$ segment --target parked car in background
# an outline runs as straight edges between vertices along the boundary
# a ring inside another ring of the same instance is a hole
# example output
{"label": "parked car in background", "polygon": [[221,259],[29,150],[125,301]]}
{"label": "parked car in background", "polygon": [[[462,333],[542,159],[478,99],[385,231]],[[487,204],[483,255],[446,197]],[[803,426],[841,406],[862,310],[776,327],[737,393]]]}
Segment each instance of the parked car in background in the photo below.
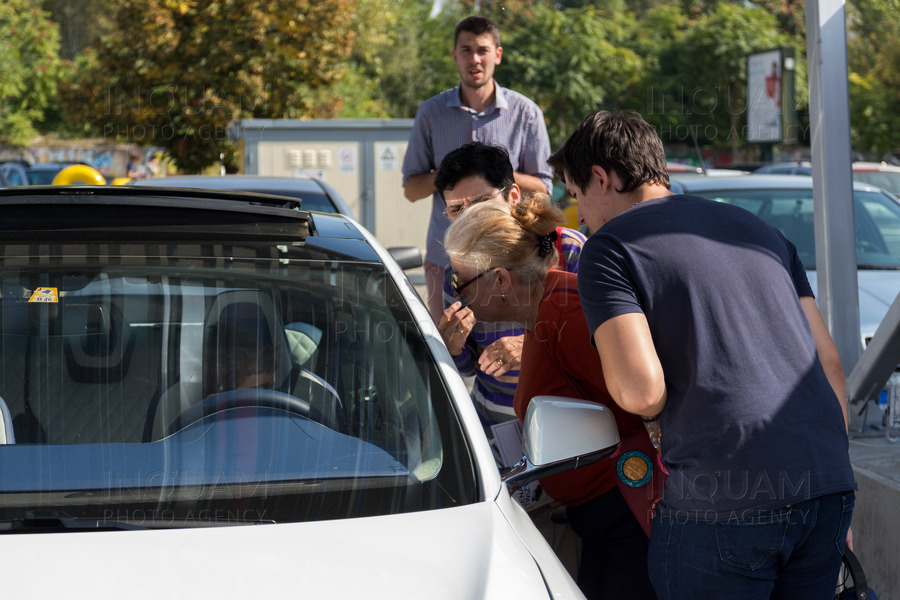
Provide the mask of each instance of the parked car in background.
{"label": "parked car in background", "polygon": [[[682,178],[699,177],[726,177],[749,174],[747,171],[737,169],[717,168],[704,168],[694,165],[672,162],[667,162],[667,169],[670,179],[676,177]],[[577,200],[565,194],[562,208],[565,220],[564,225],[569,228],[578,230],[585,234],[589,233],[585,224],[581,225],[578,220],[578,211]]]}
{"label": "parked car in background", "polygon": [[[730,203],[749,210],[778,229],[795,245],[807,271],[813,291],[817,291],[816,263],[813,216],[813,190],[811,177],[780,175],[754,175],[725,178],[675,178],[672,191],[705,197],[717,201]],[[900,205],[895,197],[879,188],[855,182],[853,193],[856,227],[860,322],[862,347],[868,343],[896,297],[900,294]]]}
{"label": "parked car in background", "polygon": [[750,172],[741,169],[717,167],[704,167],[679,163],[667,162],[667,169],[670,175],[682,177],[689,176],[726,176],[746,174]]}
{"label": "parked car in background", "polygon": [[[0,398],[0,561],[14,576],[3,588],[10,599],[34,596],[95,598],[150,597],[213,598],[284,597],[320,598],[579,599],[582,595],[541,534],[505,487],[466,387],[423,304],[396,263],[370,233],[345,215],[305,211],[297,200],[257,194],[122,186],[54,186],[0,189]],[[529,436],[529,456],[544,467],[526,469],[506,481],[515,483],[608,455],[619,445],[610,412],[596,403],[537,398],[525,424],[542,434]],[[154,568],[164,568],[165,576],[147,576]]]}
{"label": "parked car in background", "polygon": [[[861,162],[853,162],[851,166],[853,180],[877,186],[895,195],[900,197],[900,166],[892,165],[882,162]],[[766,165],[756,170],[753,174],[769,174],[812,175],[812,167],[810,161],[799,161]]]}
{"label": "parked car in background", "polygon": [[349,216],[354,215],[335,189],[322,180],[307,178],[277,177],[249,175],[184,175],[132,180],[129,185],[164,187],[243,191],[278,195],[303,199],[303,209],[342,214]]}
{"label": "parked car in background", "polygon": [[59,163],[41,163],[29,164],[25,161],[9,161],[0,163],[0,173],[5,181],[4,185],[11,186],[38,185],[50,185],[58,173],[66,167],[84,164],[71,162]]}

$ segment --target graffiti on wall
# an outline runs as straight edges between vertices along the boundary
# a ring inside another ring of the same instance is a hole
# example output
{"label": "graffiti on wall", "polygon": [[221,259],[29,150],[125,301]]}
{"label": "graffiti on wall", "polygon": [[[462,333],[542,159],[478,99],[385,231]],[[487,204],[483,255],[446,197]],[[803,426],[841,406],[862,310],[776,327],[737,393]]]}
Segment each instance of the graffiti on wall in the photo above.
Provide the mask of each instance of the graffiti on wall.
{"label": "graffiti on wall", "polygon": [[125,177],[130,156],[136,151],[140,152],[144,157],[146,163],[155,152],[161,149],[153,148],[136,148],[130,145],[105,145],[96,147],[82,146],[63,147],[59,146],[33,146],[23,150],[11,147],[0,146],[0,159],[25,160],[32,164],[41,163],[82,163],[91,166],[107,177]]}

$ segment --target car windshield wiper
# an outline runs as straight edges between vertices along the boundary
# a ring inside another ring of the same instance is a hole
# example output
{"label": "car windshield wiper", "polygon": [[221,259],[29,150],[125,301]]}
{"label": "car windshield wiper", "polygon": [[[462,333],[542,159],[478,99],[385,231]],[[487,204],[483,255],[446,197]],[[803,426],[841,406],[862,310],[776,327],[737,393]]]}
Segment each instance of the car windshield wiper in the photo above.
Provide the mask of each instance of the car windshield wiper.
{"label": "car windshield wiper", "polygon": [[883,264],[863,263],[858,263],[858,270],[900,270],[900,265],[887,265]]}
{"label": "car windshield wiper", "polygon": [[74,530],[87,531],[146,529],[149,526],[132,524],[122,521],[73,517],[61,515],[30,515],[22,518],[5,520],[0,521],[0,533],[21,533],[25,532],[32,533],[68,531]]}
{"label": "car windshield wiper", "polygon": [[169,529],[205,527],[214,527],[242,525],[274,524],[273,520],[240,520],[214,521],[183,518],[179,519],[173,517],[159,518],[142,517],[141,519],[105,519],[74,517],[62,514],[48,514],[44,515],[29,515],[18,519],[0,520],[0,533],[32,533],[74,531],[101,531],[124,530]]}

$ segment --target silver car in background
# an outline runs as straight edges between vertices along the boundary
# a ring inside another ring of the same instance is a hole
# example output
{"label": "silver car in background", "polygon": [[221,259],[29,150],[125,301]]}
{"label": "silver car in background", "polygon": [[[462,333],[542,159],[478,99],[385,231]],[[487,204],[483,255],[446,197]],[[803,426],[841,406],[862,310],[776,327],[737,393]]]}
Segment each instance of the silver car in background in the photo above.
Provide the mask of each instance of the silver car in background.
{"label": "silver car in background", "polygon": [[[796,247],[806,269],[813,291],[817,290],[816,263],[813,216],[813,182],[811,177],[798,175],[754,175],[720,178],[674,178],[673,191],[737,205],[752,212],[780,230]],[[864,348],[874,334],[900,290],[900,205],[897,198],[879,188],[861,183],[854,183],[853,198],[855,210],[861,340]]]}

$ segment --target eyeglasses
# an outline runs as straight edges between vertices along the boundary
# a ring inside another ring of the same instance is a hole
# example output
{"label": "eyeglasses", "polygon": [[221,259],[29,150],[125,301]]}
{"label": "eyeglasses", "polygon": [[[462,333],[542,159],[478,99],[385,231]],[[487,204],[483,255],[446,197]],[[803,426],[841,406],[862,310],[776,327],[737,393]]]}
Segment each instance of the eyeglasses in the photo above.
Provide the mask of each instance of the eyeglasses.
{"label": "eyeglasses", "polygon": [[452,274],[451,281],[451,286],[456,296],[461,296],[464,289],[488,273],[490,271],[485,271],[461,284],[459,284],[458,276],[455,272]]}
{"label": "eyeglasses", "polygon": [[443,211],[444,215],[451,219],[454,219],[460,215],[468,206],[483,202],[489,201],[506,192],[509,186],[507,186],[492,194],[488,194],[477,196],[469,200],[463,200],[462,203],[449,206]]}

